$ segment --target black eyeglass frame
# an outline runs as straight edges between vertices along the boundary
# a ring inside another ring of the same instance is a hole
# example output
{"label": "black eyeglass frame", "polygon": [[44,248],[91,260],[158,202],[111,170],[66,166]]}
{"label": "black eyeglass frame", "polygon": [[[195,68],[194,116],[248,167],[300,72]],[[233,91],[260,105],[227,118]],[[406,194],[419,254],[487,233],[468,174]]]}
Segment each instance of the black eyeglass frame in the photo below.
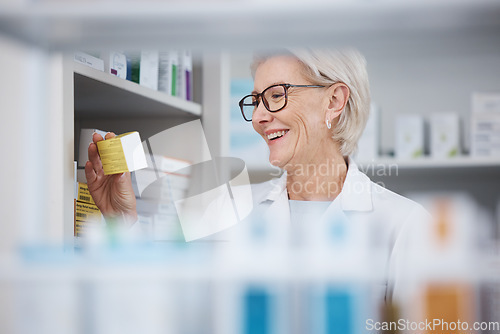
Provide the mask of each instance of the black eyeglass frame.
{"label": "black eyeglass frame", "polygon": [[[243,110],[244,106],[254,106],[255,110],[258,106],[258,102],[262,101],[266,109],[270,112],[277,112],[285,108],[287,104],[288,100],[288,88],[292,87],[311,88],[322,88],[326,86],[320,85],[305,85],[283,84],[276,84],[268,87],[260,93],[256,94],[250,94],[243,97],[239,102],[240,110],[245,121],[250,122],[253,120],[251,119],[247,119]],[[284,87],[285,93],[285,101],[284,105],[280,108],[276,110],[270,110],[267,100],[263,97],[266,91],[276,86],[280,86]],[[251,104],[244,104],[243,101],[249,97],[256,97],[257,105]]]}

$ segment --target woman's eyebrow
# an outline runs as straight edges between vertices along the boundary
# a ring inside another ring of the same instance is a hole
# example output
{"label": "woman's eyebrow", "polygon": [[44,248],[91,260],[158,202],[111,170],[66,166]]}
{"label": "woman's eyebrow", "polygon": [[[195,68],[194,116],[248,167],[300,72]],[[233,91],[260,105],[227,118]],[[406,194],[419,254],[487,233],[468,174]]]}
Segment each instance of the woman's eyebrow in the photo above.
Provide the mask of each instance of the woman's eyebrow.
{"label": "woman's eyebrow", "polygon": [[[285,84],[285,82],[283,81],[277,81],[279,82],[275,82],[267,86],[264,90],[272,86],[276,85]],[[251,95],[255,95],[260,94],[255,90],[251,92]]]}

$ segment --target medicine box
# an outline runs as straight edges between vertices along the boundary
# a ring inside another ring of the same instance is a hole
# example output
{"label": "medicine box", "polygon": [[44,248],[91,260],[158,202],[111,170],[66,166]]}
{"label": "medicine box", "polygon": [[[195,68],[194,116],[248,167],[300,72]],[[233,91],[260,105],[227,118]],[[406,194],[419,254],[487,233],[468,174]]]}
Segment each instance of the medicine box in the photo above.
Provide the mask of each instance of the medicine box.
{"label": "medicine box", "polygon": [[472,96],[471,129],[471,156],[494,157],[500,157],[500,92],[496,93],[474,93]]}
{"label": "medicine box", "polygon": [[84,52],[75,52],[74,57],[74,61],[85,65],[100,71],[104,71],[104,62],[103,60],[99,58]]}
{"label": "medicine box", "polygon": [[395,154],[398,159],[412,159],[422,157],[424,153],[424,120],[422,116],[418,115],[398,115],[396,119],[395,140]]}
{"label": "medicine box", "polygon": [[430,135],[430,153],[433,158],[448,158],[458,156],[460,153],[460,135],[459,116],[455,113],[445,112],[447,113],[437,113],[433,114],[429,117]]}
{"label": "medicine box", "polygon": [[140,65],[139,84],[146,87],[150,88],[154,90],[158,90],[158,85],[159,63],[159,51],[142,51],[140,57]]}

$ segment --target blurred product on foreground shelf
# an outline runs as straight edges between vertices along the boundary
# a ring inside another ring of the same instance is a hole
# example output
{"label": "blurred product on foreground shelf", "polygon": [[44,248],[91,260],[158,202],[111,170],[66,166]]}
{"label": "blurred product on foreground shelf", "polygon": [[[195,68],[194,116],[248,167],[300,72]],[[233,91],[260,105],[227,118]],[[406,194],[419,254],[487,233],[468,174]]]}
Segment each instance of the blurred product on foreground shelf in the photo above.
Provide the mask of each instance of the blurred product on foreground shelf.
{"label": "blurred product on foreground shelf", "polygon": [[[170,241],[153,242],[149,240],[131,242],[126,239],[97,238],[100,242],[81,244],[73,253],[37,245],[21,249],[21,265],[0,269],[0,291],[10,305],[20,305],[12,311],[21,313],[10,319],[15,333],[42,333],[59,332],[83,334],[116,332],[249,334],[254,333],[371,333],[386,329],[401,333],[413,333],[422,329],[421,323],[431,322],[431,332],[441,333],[462,330],[466,332],[495,333],[500,330],[500,308],[496,298],[500,285],[499,241],[488,227],[493,225],[470,198],[461,194],[419,194],[418,198],[432,214],[433,219],[414,226],[403,225],[402,229],[410,235],[396,261],[398,266],[397,288],[401,293],[391,296],[385,301],[387,274],[394,274],[387,264],[372,260],[381,252],[386,255],[379,232],[385,217],[372,220],[355,219],[319,221],[305,229],[295,226],[283,226],[264,217],[232,229],[233,240],[220,235],[188,243],[179,242],[171,229]],[[108,229],[99,229],[99,233],[110,233]]]}

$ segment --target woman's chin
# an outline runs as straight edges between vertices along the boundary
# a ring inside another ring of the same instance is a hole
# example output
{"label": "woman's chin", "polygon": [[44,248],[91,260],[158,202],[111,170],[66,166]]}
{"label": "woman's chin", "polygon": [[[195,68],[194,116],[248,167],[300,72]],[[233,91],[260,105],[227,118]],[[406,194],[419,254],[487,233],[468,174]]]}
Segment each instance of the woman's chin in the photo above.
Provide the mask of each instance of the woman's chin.
{"label": "woman's chin", "polygon": [[269,159],[269,161],[271,165],[276,167],[281,168],[283,169],[286,165],[287,162],[283,158],[279,157],[274,157],[270,156]]}

